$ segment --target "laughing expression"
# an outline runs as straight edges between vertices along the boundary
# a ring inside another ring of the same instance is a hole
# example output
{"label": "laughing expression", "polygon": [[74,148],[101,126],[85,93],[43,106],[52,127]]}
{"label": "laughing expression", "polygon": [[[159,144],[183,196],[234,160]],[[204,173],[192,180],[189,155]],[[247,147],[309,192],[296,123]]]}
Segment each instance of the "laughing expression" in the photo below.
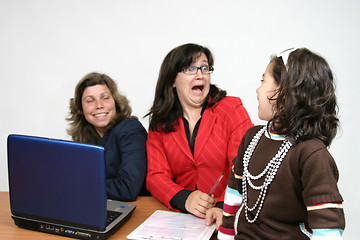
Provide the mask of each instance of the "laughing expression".
{"label": "laughing expression", "polygon": [[[173,86],[176,90],[181,104],[183,109],[188,108],[201,108],[204,101],[209,92],[210,86],[210,74],[203,74],[200,69],[196,74],[191,75],[180,72],[178,73]],[[190,66],[196,67],[209,66],[207,57],[203,52]]]}
{"label": "laughing expression", "polygon": [[89,123],[93,125],[101,137],[105,134],[105,128],[114,118],[116,114],[115,102],[113,97],[109,89],[106,85],[99,84],[85,88],[81,99],[84,117]]}

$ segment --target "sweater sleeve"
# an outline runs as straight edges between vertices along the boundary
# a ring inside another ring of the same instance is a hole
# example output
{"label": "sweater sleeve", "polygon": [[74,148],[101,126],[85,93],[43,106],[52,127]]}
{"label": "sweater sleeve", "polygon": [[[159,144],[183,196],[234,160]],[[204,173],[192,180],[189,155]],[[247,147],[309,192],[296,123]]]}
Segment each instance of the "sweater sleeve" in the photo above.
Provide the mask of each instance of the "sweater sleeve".
{"label": "sweater sleeve", "polygon": [[230,175],[225,193],[223,212],[223,224],[219,227],[218,238],[220,240],[234,239],[235,231],[234,227],[236,222],[237,222],[236,217],[237,213],[242,210],[242,204],[243,196],[241,191],[243,175],[242,164],[242,155],[243,157],[242,151],[244,144],[244,140],[242,140],[237,157],[233,161],[233,166]]}
{"label": "sweater sleeve", "polygon": [[334,160],[328,151],[325,146],[316,147],[317,143],[314,142],[315,149],[304,150],[305,155],[304,160],[300,162],[302,171],[302,180],[304,189],[303,193],[303,197],[308,213],[308,225],[312,232],[312,240],[321,239],[333,239],[335,240],[342,239],[342,234],[345,227],[345,221],[342,202],[344,202],[340,194],[337,186],[338,176],[338,170]]}

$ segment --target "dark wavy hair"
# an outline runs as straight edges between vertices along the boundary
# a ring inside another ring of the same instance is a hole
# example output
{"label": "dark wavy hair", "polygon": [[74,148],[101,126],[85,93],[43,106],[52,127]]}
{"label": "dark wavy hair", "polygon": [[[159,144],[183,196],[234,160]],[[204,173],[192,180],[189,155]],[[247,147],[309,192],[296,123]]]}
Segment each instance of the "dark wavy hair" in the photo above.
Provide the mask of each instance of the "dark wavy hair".
{"label": "dark wavy hair", "polygon": [[67,129],[67,133],[71,136],[74,141],[93,144],[98,144],[101,138],[95,129],[93,125],[88,122],[85,118],[83,112],[81,99],[84,91],[87,87],[98,85],[106,85],[109,89],[115,102],[116,114],[114,118],[108,125],[105,130],[108,131],[114,127],[117,124],[126,118],[137,118],[131,115],[132,110],[126,97],[120,94],[117,87],[116,83],[108,75],[95,72],[86,75],[80,80],[76,86],[75,91],[74,98],[70,98],[70,111],[69,116],[65,119],[70,122],[70,127]]}
{"label": "dark wavy hair", "polygon": [[278,96],[271,99],[276,100],[275,113],[273,119],[268,123],[272,122],[271,128],[277,133],[287,135],[291,141],[296,142],[317,138],[323,141],[326,146],[330,146],[333,139],[336,135],[339,122],[337,115],[338,108],[334,83],[333,74],[326,60],[322,57],[305,48],[301,48],[294,51],[289,55],[287,63],[287,70],[281,57],[273,56],[270,62],[270,71],[275,80],[279,85]]}
{"label": "dark wavy hair", "polygon": [[[177,74],[185,67],[189,67],[203,52],[206,56],[210,67],[213,67],[214,61],[211,51],[207,48],[200,45],[189,43],[190,44],[185,44],[175,48],[169,52],[163,61],[160,70],[156,87],[153,104],[149,112],[146,116],[150,116],[149,127],[152,130],[168,132],[175,131],[176,126],[178,126],[178,117],[182,115],[182,110],[180,102],[175,89],[173,87]],[[210,95],[210,102],[206,101],[202,104],[207,104],[207,107],[212,107],[217,102],[226,96],[226,92],[220,89],[214,85],[210,84],[209,96],[206,98],[208,99]]]}

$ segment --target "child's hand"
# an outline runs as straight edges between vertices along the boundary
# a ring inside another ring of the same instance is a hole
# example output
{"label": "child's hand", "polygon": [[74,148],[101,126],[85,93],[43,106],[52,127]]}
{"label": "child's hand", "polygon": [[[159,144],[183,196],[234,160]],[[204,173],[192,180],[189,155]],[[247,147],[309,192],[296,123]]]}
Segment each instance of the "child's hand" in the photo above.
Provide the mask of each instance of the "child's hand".
{"label": "child's hand", "polygon": [[217,207],[212,207],[214,208],[209,209],[206,213],[205,221],[207,226],[209,226],[216,222],[216,230],[218,230],[219,226],[222,225],[223,215],[223,210]]}

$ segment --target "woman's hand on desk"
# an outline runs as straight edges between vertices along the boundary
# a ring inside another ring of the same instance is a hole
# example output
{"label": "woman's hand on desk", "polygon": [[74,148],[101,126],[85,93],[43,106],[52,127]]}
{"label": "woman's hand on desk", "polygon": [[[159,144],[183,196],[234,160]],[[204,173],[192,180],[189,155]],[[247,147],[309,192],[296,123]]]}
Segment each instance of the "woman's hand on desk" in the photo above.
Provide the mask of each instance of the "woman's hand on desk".
{"label": "woman's hand on desk", "polygon": [[209,209],[206,213],[205,221],[207,226],[209,226],[213,224],[215,221],[216,225],[216,229],[217,231],[219,227],[222,223],[223,217],[223,211],[222,209],[217,207],[212,207],[214,208]]}
{"label": "woman's hand on desk", "polygon": [[185,203],[185,207],[188,212],[196,216],[204,219],[209,209],[213,208],[215,202],[214,198],[213,198],[207,194],[202,192],[198,190],[196,190],[189,195]]}

